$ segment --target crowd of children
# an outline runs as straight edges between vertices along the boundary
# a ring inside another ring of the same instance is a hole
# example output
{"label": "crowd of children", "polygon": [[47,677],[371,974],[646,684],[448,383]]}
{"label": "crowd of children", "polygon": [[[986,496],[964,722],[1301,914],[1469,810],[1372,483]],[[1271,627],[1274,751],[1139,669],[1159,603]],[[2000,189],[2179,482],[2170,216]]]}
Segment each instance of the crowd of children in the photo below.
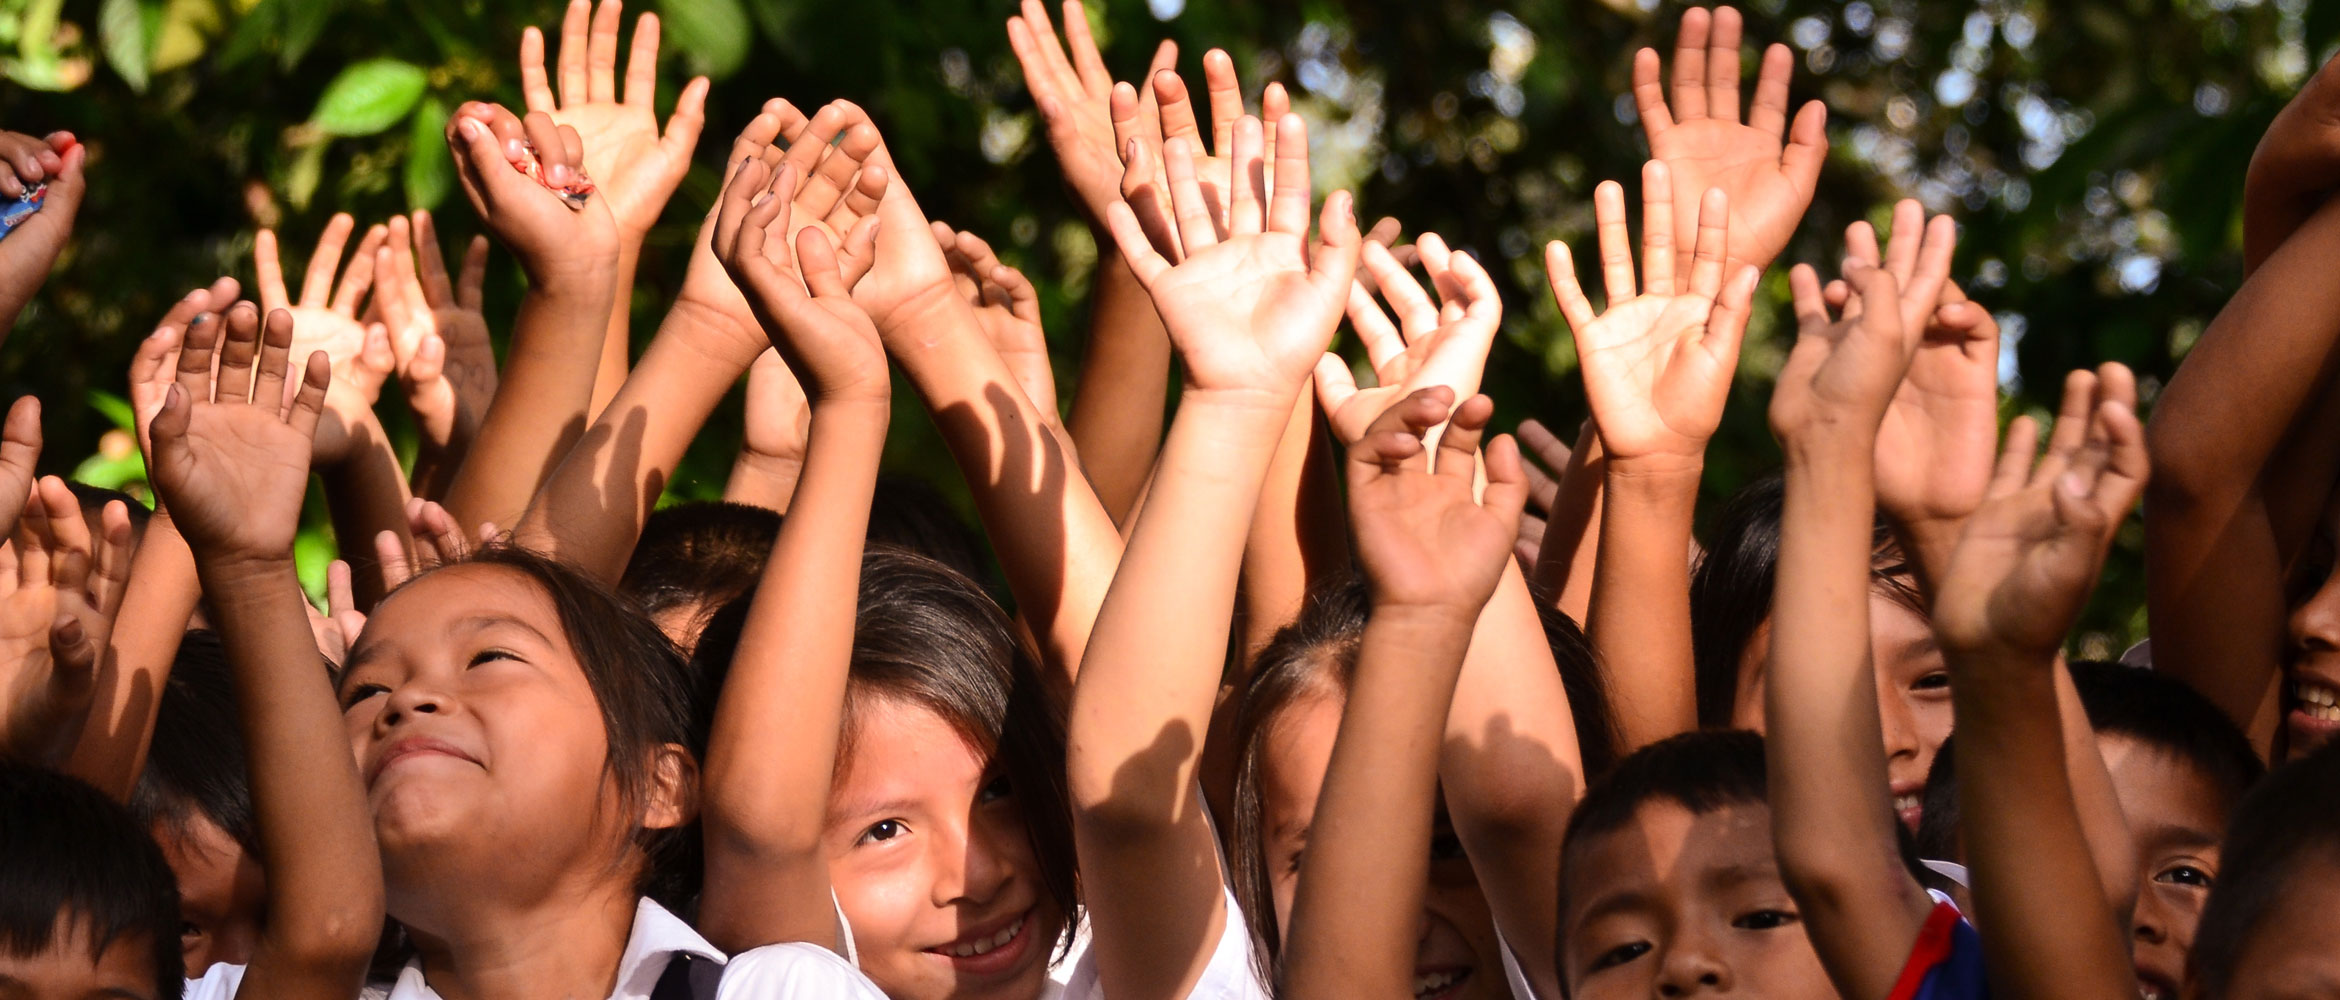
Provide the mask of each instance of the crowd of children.
{"label": "crowd of children", "polygon": [[[2246,279],[2142,421],[2135,378],[2117,363],[2070,373],[2053,423],[1999,422],[1998,327],[1951,274],[1958,227],[1911,201],[1845,231],[1841,260],[1787,271],[1796,331],[1767,410],[1785,468],[1742,491],[1694,541],[1693,510],[1756,294],[1811,202],[1828,141],[1821,102],[1790,107],[1792,54],[1770,44],[1743,103],[1739,12],[1687,10],[1672,54],[1637,53],[1632,93],[1652,154],[1637,183],[1598,186],[1595,245],[1545,250],[1592,412],[1572,446],[1535,422],[1497,436],[1479,383],[1503,314],[1494,279],[1472,254],[1312,188],[1308,126],[1273,82],[1255,104],[1215,49],[1197,103],[1165,42],[1143,80],[1110,77],[1079,1],[1024,0],[1006,30],[1064,176],[1109,253],[1095,275],[1077,392],[1060,404],[1032,284],[979,237],[926,216],[864,108],[773,99],[738,131],[685,278],[645,351],[629,354],[632,266],[701,140],[706,80],[654,116],[657,17],[640,15],[620,74],[621,2],[571,0],[554,54],[534,28],[519,41],[525,108],[463,104],[445,133],[483,228],[452,273],[430,214],[327,226],[294,296],[271,232],[255,241],[256,304],[233,277],[187,293],[129,359],[129,392],[156,504],[40,475],[40,400],[16,400],[0,444],[0,998],[999,998],[2092,997],[2340,997],[2340,679],[2340,282],[2340,63],[2317,74],[2266,133],[2243,182]],[[0,330],[36,295],[93,181],[75,136],[0,133]],[[2143,500],[2151,640],[2118,664],[2067,662],[2062,651],[2120,527]],[[960,524],[929,485],[880,473],[897,383],[913,389],[964,475],[982,530]],[[747,430],[723,502],[656,506],[685,449],[744,376]],[[314,476],[342,546],[321,612],[295,578],[294,535]],[[516,316],[485,317],[479,288],[492,241],[528,278]],[[374,412],[394,387],[414,416],[420,451],[404,462]],[[1372,376],[1327,351],[1346,320]]]}

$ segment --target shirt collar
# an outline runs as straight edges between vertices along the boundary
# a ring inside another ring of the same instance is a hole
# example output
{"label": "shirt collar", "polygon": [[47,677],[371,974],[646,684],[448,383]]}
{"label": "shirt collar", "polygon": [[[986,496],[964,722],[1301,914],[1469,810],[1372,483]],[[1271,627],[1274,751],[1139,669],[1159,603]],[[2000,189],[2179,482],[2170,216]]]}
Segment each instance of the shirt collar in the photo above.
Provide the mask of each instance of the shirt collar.
{"label": "shirt collar", "polygon": [[[726,957],[678,917],[647,897],[640,899],[627,943],[621,956],[616,981],[610,1000],[647,1000],[673,954],[690,954],[722,964]],[[419,959],[409,960],[385,1000],[440,1000],[439,995],[425,983]]]}

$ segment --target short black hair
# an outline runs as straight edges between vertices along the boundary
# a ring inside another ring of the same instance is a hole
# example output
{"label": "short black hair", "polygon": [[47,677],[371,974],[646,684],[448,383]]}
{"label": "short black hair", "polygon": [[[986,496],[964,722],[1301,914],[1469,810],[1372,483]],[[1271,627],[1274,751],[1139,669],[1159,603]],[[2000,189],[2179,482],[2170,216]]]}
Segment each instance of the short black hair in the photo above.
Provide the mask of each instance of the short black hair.
{"label": "short black hair", "polygon": [[[2190,685],[2155,670],[2113,662],[2081,660],[2067,665],[2080,700],[2094,733],[2132,739],[2191,766],[2221,793],[2223,809],[2230,811],[2263,777],[2266,770],[2246,737],[2229,717]],[[1961,853],[1957,780],[1951,736],[1936,753],[1927,781],[1917,843],[1924,858],[1955,860]]]}
{"label": "short black hair", "polygon": [[692,501],[661,508],[648,517],[617,588],[647,615],[657,616],[695,603],[712,612],[754,586],[777,538],[783,515],[762,507],[723,501]]}
{"label": "short black hair", "polygon": [[180,908],[175,878],[158,846],[128,809],[82,781],[40,769],[0,762],[0,872],[0,950],[17,957],[37,956],[60,944],[58,934],[70,919],[89,935],[92,961],[117,942],[143,946],[151,953],[157,998],[180,998],[184,982],[179,936]]}
{"label": "short black hair", "polygon": [[95,518],[109,502],[118,500],[124,504],[132,531],[133,544],[143,541],[152,513],[151,508],[138,498],[121,490],[104,488],[68,479],[67,486],[74,495],[85,516]]}
{"label": "short black hair", "polygon": [[248,758],[241,731],[233,675],[216,632],[192,629],[183,636],[157,710],[147,760],[130,797],[131,810],[147,828],[183,837],[192,821],[200,816],[218,827],[254,857],[261,855],[250,789]]}
{"label": "short black hair", "polygon": [[965,578],[983,585],[992,579],[987,570],[987,550],[982,539],[931,483],[919,477],[891,473],[881,475],[876,485],[866,535],[869,543],[900,547],[941,563]]}
{"label": "short black hair", "polygon": [[[1785,494],[1783,476],[1775,471],[1751,482],[1727,501],[1713,521],[1704,553],[1692,574],[1691,593],[1695,701],[1700,725],[1711,728],[1732,724],[1742,655],[1771,612],[1778,562]],[[1871,588],[1924,617],[1927,609],[1913,582],[1912,572],[1881,513],[1872,524]]]}
{"label": "short black hair", "polygon": [[1672,802],[1695,814],[1706,814],[1732,805],[1769,803],[1764,737],[1746,730],[1717,730],[1686,732],[1643,747],[1619,761],[1606,775],[1591,785],[1571,815],[1563,843],[1563,856],[1584,838],[1616,831],[1628,825],[1642,806],[1654,801]]}
{"label": "short black hair", "polygon": [[2221,872],[2200,916],[2188,962],[2188,996],[2214,1000],[2226,994],[2245,948],[2286,889],[2300,881],[2303,862],[2340,863],[2340,743],[2335,741],[2270,773],[2233,810],[2221,851]]}

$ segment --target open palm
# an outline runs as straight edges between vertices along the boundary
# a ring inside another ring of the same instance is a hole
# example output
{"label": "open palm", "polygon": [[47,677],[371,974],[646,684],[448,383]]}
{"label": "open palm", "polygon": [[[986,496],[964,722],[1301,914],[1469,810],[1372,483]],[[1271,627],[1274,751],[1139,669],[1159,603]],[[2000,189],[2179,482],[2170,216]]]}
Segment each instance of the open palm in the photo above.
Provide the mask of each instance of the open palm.
{"label": "open palm", "polygon": [[532,27],[524,31],[520,61],[526,109],[548,113],[556,124],[574,129],[583,145],[584,165],[620,231],[636,242],[656,223],[661,210],[686,172],[703,123],[707,80],[699,77],[686,86],[662,136],[653,107],[660,33],[658,16],[646,12],[638,20],[620,99],[616,75],[621,3],[607,0],[588,19],[589,0],[574,0],[565,14],[559,56],[560,96],[557,100],[545,70],[543,34]]}
{"label": "open palm", "polygon": [[[226,323],[192,329],[180,354],[177,386],[151,428],[155,448],[149,464],[157,492],[173,513],[174,524],[197,552],[256,559],[289,558],[307,483],[313,438],[323,409],[330,369],[320,355],[309,356],[290,406],[283,404],[293,335],[291,315],[280,310],[267,316],[264,335],[256,309],[243,304],[230,311]],[[211,370],[215,352],[219,360],[216,378]]]}
{"label": "open palm", "polygon": [[[1442,385],[1464,400],[1477,393],[1501,315],[1501,303],[1491,278],[1468,254],[1451,250],[1436,233],[1424,233],[1417,241],[1417,253],[1430,271],[1440,299],[1433,300],[1382,243],[1369,241],[1363,248],[1362,262],[1397,321],[1393,323],[1362,279],[1352,284],[1347,301],[1350,324],[1364,343],[1378,385],[1359,388],[1338,356],[1327,355],[1317,367],[1319,397],[1337,438],[1345,443],[1356,441],[1375,417],[1417,389]],[[1434,428],[1429,441],[1435,444],[1441,432]]]}

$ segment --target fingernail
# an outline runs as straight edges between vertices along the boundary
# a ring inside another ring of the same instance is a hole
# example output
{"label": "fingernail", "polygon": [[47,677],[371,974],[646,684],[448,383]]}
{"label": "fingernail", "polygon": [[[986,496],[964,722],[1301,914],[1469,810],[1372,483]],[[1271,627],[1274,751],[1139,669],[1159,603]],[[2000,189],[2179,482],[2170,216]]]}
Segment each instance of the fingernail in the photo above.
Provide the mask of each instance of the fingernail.
{"label": "fingernail", "polygon": [[515,139],[506,140],[505,151],[508,158],[515,161],[521,160],[528,155],[526,146],[521,140]]}
{"label": "fingernail", "polygon": [[480,126],[477,121],[469,118],[461,118],[458,124],[458,128],[461,135],[468,140],[478,138]]}
{"label": "fingernail", "polygon": [[574,172],[567,164],[554,164],[548,171],[549,178],[554,187],[569,187],[574,181]]}

